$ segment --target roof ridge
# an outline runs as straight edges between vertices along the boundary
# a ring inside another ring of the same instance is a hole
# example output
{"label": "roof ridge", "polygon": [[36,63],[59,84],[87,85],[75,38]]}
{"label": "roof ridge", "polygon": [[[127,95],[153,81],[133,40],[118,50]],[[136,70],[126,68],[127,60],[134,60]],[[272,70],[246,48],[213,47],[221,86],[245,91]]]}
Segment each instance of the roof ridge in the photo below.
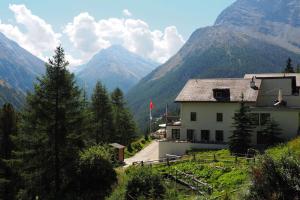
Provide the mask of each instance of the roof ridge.
{"label": "roof ridge", "polygon": [[189,81],[198,80],[247,80],[249,79],[241,78],[200,78],[198,79],[189,79]]}

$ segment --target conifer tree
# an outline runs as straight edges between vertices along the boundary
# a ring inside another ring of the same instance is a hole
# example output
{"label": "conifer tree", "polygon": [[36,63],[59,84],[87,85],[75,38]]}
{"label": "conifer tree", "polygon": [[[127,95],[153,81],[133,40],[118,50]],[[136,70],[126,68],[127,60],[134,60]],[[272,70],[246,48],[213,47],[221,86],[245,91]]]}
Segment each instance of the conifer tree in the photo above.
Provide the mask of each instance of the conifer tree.
{"label": "conifer tree", "polygon": [[268,120],[262,132],[267,145],[270,146],[274,146],[274,145],[279,143],[283,141],[282,140],[279,136],[281,135],[281,130],[278,123],[274,120]]}
{"label": "conifer tree", "polygon": [[22,144],[24,149],[22,157],[23,161],[23,175],[25,179],[25,186],[23,194],[23,199],[35,199],[37,196],[40,199],[75,199],[72,196],[76,184],[74,180],[79,150],[83,148],[83,141],[82,136],[84,128],[83,121],[83,104],[81,92],[75,84],[74,75],[68,72],[66,68],[68,63],[65,59],[64,49],[60,46],[55,49],[55,54],[46,65],[46,74],[40,78],[35,86],[34,93],[28,95],[26,108],[23,113],[22,128]]}
{"label": "conifer tree", "polygon": [[300,64],[297,64],[296,71],[296,73],[300,73]]}
{"label": "conifer tree", "polygon": [[18,180],[19,178],[17,173],[15,164],[16,160],[13,152],[16,148],[13,141],[13,136],[16,136],[17,127],[16,123],[16,114],[12,105],[10,104],[4,104],[1,111],[0,118],[0,199],[7,200],[12,200],[16,198],[17,186],[19,185]]}
{"label": "conifer tree", "polygon": [[233,131],[233,135],[229,137],[230,141],[229,142],[229,148],[231,152],[231,153],[238,154],[243,154],[247,153],[248,148],[249,149],[251,141],[251,135],[253,127],[252,125],[251,118],[249,114],[249,107],[245,105],[243,93],[241,97],[240,107],[239,111],[234,115],[233,120],[234,118],[233,126],[234,130]]}
{"label": "conifer tree", "polygon": [[117,88],[112,92],[111,97],[113,106],[114,120],[116,137],[117,137],[116,141],[119,143],[127,146],[131,143],[135,136],[136,130],[134,121],[132,116],[128,109],[126,108],[126,104],[124,98],[123,92],[118,88]]}
{"label": "conifer tree", "polygon": [[291,58],[288,58],[286,66],[285,70],[284,68],[284,73],[295,73],[293,66],[292,67],[292,62]]}
{"label": "conifer tree", "polygon": [[111,101],[105,87],[98,81],[96,84],[92,97],[91,108],[92,117],[93,129],[93,133],[95,137],[95,140],[96,144],[102,143],[106,143],[111,142],[115,140],[114,129],[113,119],[112,106]]}

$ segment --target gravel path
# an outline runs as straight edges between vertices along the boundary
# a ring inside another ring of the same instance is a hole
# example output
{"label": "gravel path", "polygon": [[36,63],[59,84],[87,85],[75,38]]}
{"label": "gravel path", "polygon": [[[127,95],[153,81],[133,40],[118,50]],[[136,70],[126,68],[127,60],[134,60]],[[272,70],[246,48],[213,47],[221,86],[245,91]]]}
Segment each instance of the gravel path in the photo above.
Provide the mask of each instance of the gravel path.
{"label": "gravel path", "polygon": [[147,161],[158,160],[158,143],[157,141],[153,141],[153,142],[149,144],[149,145],[139,152],[132,157],[128,158],[124,160],[126,164],[125,168],[126,167],[131,166],[133,162],[142,161]]}

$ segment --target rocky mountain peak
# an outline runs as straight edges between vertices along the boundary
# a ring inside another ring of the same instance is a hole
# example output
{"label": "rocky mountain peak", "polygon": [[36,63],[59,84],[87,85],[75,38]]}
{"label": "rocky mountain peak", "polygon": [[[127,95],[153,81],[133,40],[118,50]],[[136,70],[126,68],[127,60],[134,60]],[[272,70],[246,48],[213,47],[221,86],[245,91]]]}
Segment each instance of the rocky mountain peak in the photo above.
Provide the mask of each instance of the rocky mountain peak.
{"label": "rocky mountain peak", "polygon": [[270,22],[277,23],[288,24],[294,27],[300,27],[300,0],[238,0],[222,12],[215,22],[215,25],[225,25],[229,24],[241,26],[254,26],[258,24]]}

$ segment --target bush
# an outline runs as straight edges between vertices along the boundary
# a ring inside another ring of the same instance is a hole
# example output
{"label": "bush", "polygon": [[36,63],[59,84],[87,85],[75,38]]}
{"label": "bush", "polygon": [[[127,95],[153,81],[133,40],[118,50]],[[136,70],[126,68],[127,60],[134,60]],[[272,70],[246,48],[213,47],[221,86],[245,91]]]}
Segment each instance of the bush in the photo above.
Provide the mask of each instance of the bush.
{"label": "bush", "polygon": [[300,162],[298,158],[291,154],[287,154],[282,156],[279,160],[276,160],[267,155],[263,157],[259,165],[252,169],[252,185],[250,188],[248,199],[254,200],[267,199],[273,200],[286,199],[299,199],[300,195]]}
{"label": "bush", "polygon": [[138,143],[133,143],[133,145],[132,145],[134,149],[137,149],[135,150],[140,151],[142,148],[141,144],[137,142]]}
{"label": "bush", "polygon": [[112,161],[111,162],[112,155],[111,155],[108,147],[100,146],[94,146],[80,153],[80,158],[78,174],[79,190],[79,195],[81,199],[99,200],[103,199],[111,192],[112,186],[117,181],[117,177],[116,173],[113,168]]}
{"label": "bush", "polygon": [[126,185],[126,199],[163,199],[163,198],[165,194],[166,190],[164,186],[160,175],[159,174],[154,172],[151,168],[147,167],[139,167],[141,168],[136,168],[132,171],[130,172],[128,181]]}

